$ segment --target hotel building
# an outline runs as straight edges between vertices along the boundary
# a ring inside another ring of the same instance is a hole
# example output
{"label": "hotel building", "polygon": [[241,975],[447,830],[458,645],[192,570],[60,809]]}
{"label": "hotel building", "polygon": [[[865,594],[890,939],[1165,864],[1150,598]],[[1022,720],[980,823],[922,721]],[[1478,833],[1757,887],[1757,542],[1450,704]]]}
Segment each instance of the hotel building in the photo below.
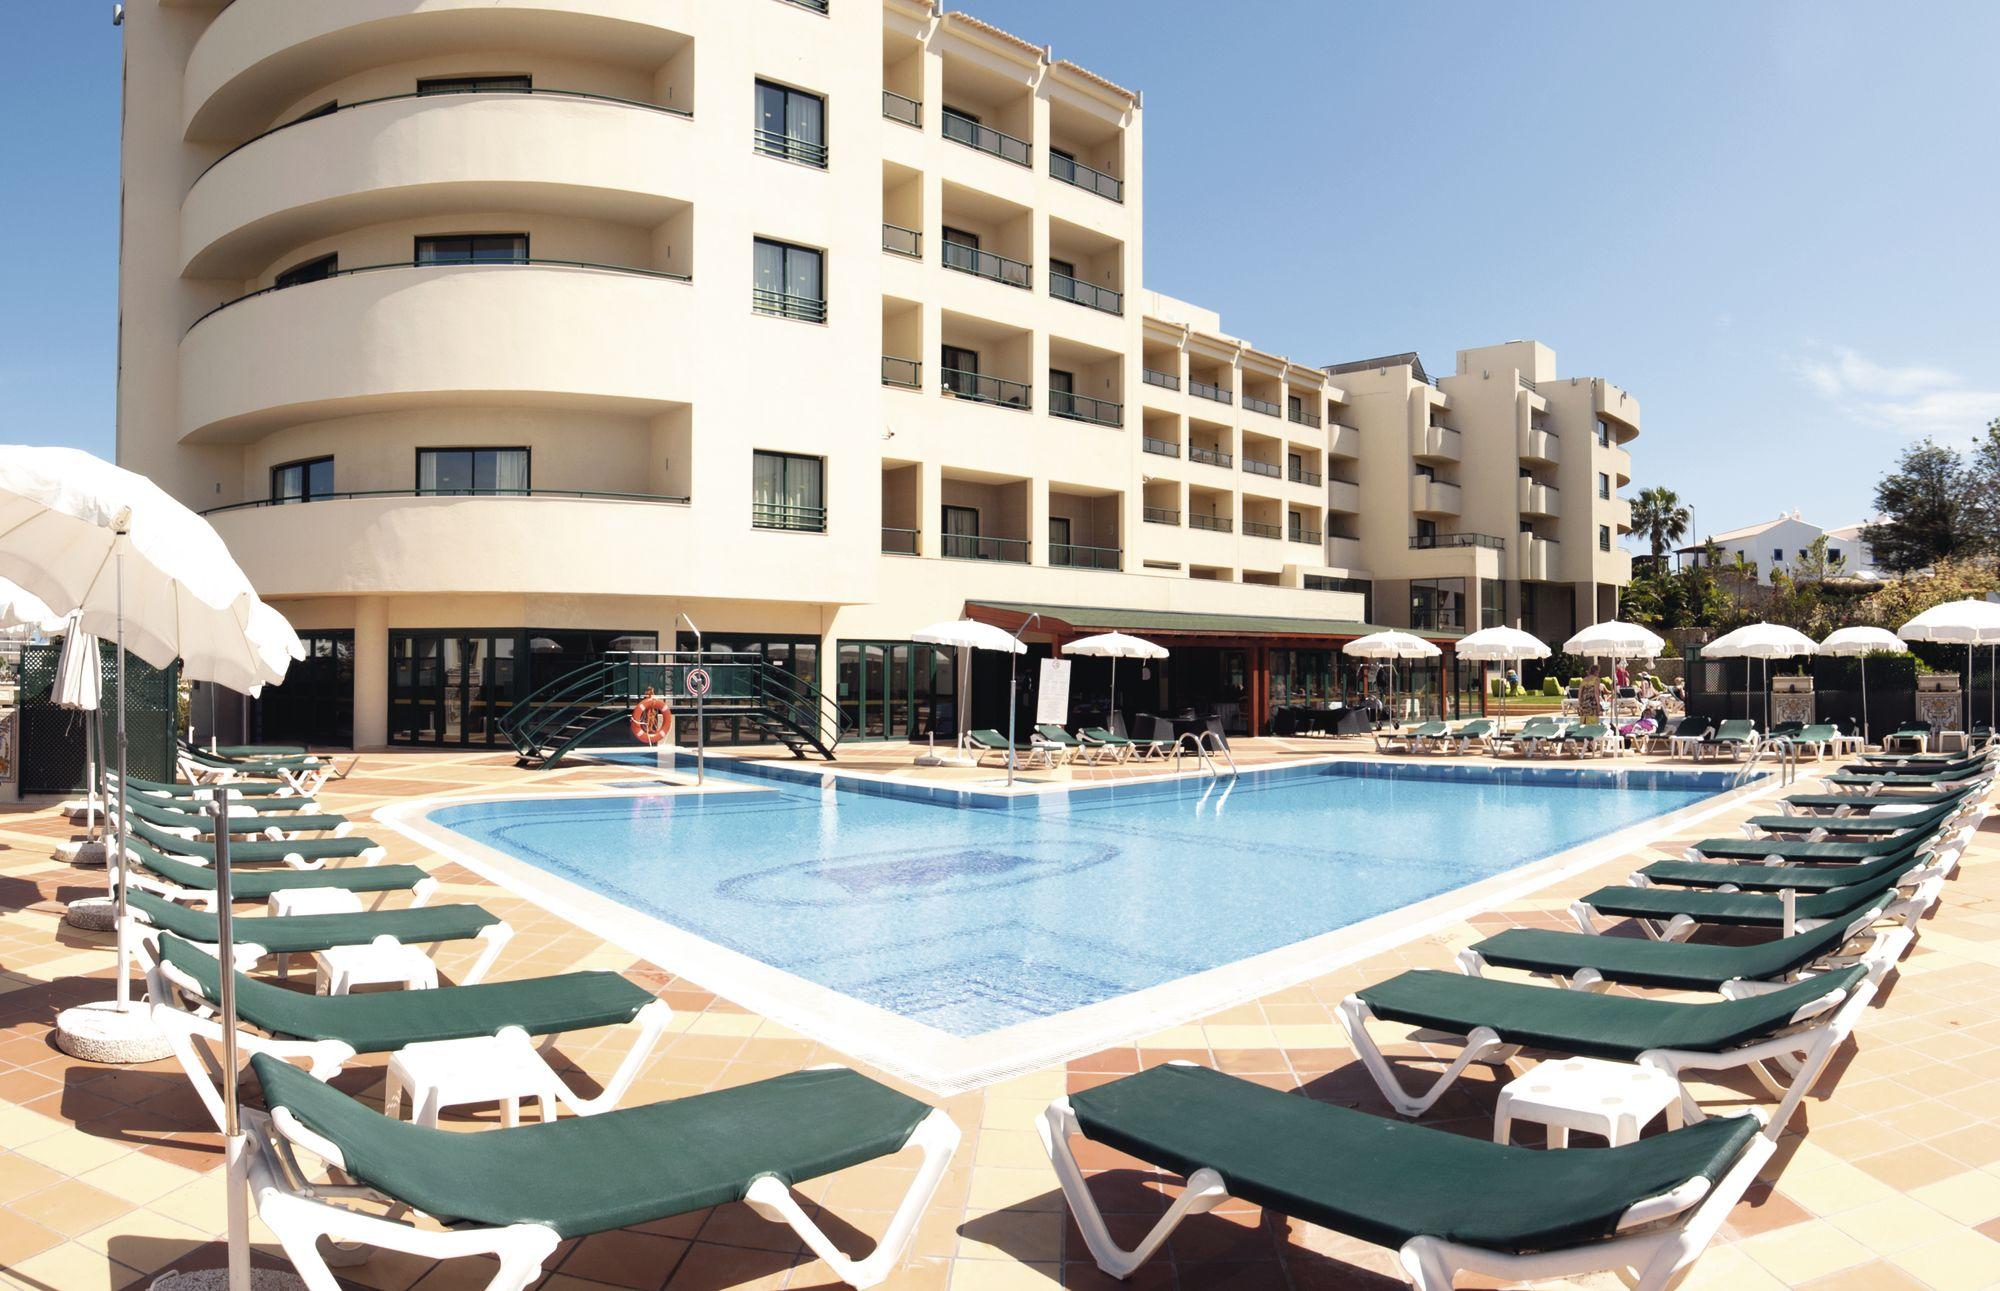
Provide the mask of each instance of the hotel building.
{"label": "hotel building", "polygon": [[[256,706],[254,734],[336,744],[504,744],[496,720],[540,684],[610,650],[689,648],[762,656],[834,695],[856,738],[923,736],[950,703],[951,667],[909,638],[920,625],[972,614],[1049,643],[1112,627],[1160,638],[1174,657],[1119,673],[1123,709],[1219,708],[1235,730],[1263,730],[1275,706],[1351,684],[1335,650],[1374,622],[1437,635],[1506,621],[1554,639],[1616,611],[1638,403],[1604,379],[1558,376],[1552,351],[1528,340],[1459,352],[1455,373],[1433,378],[1412,353],[1322,367],[1226,334],[1216,313],[1144,290],[1141,96],[979,20],[913,0],[136,0],[127,5],[118,457],[212,519],[262,593],[292,619],[314,655]],[[974,685],[972,725],[1004,725],[1000,687]]]}

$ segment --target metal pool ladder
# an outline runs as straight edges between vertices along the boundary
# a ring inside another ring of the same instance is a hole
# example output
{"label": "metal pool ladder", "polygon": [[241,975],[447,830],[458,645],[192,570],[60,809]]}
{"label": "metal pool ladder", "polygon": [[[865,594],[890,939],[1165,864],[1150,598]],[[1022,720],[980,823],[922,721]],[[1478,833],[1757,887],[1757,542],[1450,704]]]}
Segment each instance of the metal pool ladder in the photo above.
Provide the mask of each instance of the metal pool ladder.
{"label": "metal pool ladder", "polygon": [[1220,753],[1228,765],[1227,774],[1234,779],[1239,773],[1231,752],[1222,737],[1213,731],[1204,730],[1200,732],[1184,732],[1176,742],[1174,750],[1174,770],[1177,775],[1181,768],[1181,760],[1184,754],[1192,754],[1211,777],[1220,777],[1223,773],[1210,751],[1211,747]]}
{"label": "metal pool ladder", "polygon": [[1732,783],[1732,788],[1739,788],[1748,782],[1753,771],[1764,760],[1766,753],[1773,753],[1777,762],[1780,787],[1787,787],[1794,783],[1798,775],[1800,756],[1796,742],[1787,738],[1778,738],[1762,744],[1738,771]]}

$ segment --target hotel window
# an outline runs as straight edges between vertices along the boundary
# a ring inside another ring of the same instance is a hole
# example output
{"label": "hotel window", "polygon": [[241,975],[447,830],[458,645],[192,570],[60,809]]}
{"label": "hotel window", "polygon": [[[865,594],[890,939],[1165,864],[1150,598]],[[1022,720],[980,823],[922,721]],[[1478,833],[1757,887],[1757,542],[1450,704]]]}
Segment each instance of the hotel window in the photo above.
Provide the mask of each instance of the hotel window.
{"label": "hotel window", "polygon": [[532,89],[532,77],[528,75],[491,75],[477,76],[422,78],[417,81],[417,94],[421,96],[489,92],[524,92]]}
{"label": "hotel window", "polygon": [[338,258],[336,254],[327,254],[298,264],[279,273],[274,280],[274,288],[286,288],[327,279],[335,275],[338,270]]}
{"label": "hotel window", "polygon": [[415,239],[415,262],[420,265],[494,263],[526,263],[529,257],[529,236],[521,233],[497,233],[493,234],[461,234],[420,236]]}
{"label": "hotel window", "polygon": [[1611,442],[1608,422],[1600,418],[1596,423],[1596,434],[1599,445],[1608,448]]}
{"label": "hotel window", "polygon": [[979,392],[980,354],[975,350],[949,345],[942,345],[940,350],[941,380],[944,389],[958,395],[976,396]]}
{"label": "hotel window", "polygon": [[1503,580],[1481,578],[1479,582],[1481,628],[1503,626],[1505,621],[1505,584]]}
{"label": "hotel window", "polygon": [[1340,577],[1315,574],[1304,574],[1302,582],[1303,589],[1314,590],[1359,593],[1364,599],[1362,618],[1367,621],[1373,619],[1372,606],[1373,585],[1371,580]]}
{"label": "hotel window", "polygon": [[753,308],[759,313],[821,324],[827,319],[824,290],[823,253],[817,250],[761,238],[754,240]]}
{"label": "hotel window", "polygon": [[1465,595],[1465,580],[1461,578],[1413,580],[1410,586],[1410,627],[1416,630],[1456,629],[1463,626],[1463,603]]}
{"label": "hotel window", "polygon": [[1598,547],[1601,552],[1609,552],[1611,548],[1611,531],[1609,526],[1599,525],[1598,530]]}
{"label": "hotel window", "polygon": [[826,512],[824,488],[824,458],[763,451],[753,453],[753,526],[759,528],[823,533],[826,529]]}
{"label": "hotel window", "polygon": [[422,495],[524,494],[530,489],[530,451],[525,448],[449,448],[445,449],[418,449],[417,454],[417,492]]}
{"label": "hotel window", "polygon": [[275,503],[302,503],[330,497],[334,490],[334,457],[328,456],[272,467],[270,499]]}
{"label": "hotel window", "polygon": [[1598,483],[1598,498],[1608,500],[1611,496],[1610,477],[1605,473],[1600,472],[1597,477]]}
{"label": "hotel window", "polygon": [[1773,563],[1775,564],[1784,562],[1784,549],[1780,548],[1776,548],[1773,552]]}
{"label": "hotel window", "polygon": [[944,505],[941,513],[942,553],[946,558],[963,559],[976,559],[980,557],[980,514],[977,508],[964,506]]}
{"label": "hotel window", "polygon": [[753,137],[755,151],[823,169],[827,167],[828,153],[825,130],[825,100],[819,96],[759,79],[755,85],[757,119]]}

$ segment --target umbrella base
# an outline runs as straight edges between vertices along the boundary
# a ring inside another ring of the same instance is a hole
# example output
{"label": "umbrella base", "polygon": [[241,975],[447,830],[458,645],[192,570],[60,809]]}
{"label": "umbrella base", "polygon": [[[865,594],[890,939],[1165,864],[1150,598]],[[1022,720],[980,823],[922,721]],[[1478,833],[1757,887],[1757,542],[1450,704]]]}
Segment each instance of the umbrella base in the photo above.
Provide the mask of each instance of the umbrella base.
{"label": "umbrella base", "polygon": [[926,754],[915,759],[914,765],[929,767],[972,767],[977,765],[976,760],[971,758]]}
{"label": "umbrella base", "polygon": [[116,902],[108,896],[79,898],[68,903],[63,922],[74,928],[86,931],[113,931],[116,926]]}
{"label": "umbrella base", "polygon": [[[227,1269],[217,1268],[183,1273],[171,1271],[160,1276],[151,1283],[149,1291],[229,1291],[229,1274]],[[288,1270],[257,1268],[252,1270],[251,1283],[252,1291],[304,1291],[305,1283],[298,1275]]]}
{"label": "umbrella base", "polygon": [[113,1002],[103,1001],[63,1010],[56,1019],[55,1038],[57,1046],[72,1057],[95,1063],[120,1065],[150,1062],[166,1058],[173,1052],[167,1037],[154,1026],[148,1006],[136,1002],[121,1014]]}
{"label": "umbrella base", "polygon": [[53,854],[59,859],[78,866],[102,868],[107,865],[108,853],[103,841],[68,841],[56,843]]}

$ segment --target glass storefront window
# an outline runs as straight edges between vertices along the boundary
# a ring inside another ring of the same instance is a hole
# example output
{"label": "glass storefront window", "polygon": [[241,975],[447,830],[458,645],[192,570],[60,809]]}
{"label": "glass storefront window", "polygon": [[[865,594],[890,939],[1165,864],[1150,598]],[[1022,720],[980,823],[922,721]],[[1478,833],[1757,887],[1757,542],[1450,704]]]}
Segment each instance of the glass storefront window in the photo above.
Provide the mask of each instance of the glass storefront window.
{"label": "glass storefront window", "polygon": [[836,666],[836,699],[847,726],[846,738],[921,740],[935,734],[955,734],[956,657],[952,648],[897,641],[844,641],[839,644]]}

